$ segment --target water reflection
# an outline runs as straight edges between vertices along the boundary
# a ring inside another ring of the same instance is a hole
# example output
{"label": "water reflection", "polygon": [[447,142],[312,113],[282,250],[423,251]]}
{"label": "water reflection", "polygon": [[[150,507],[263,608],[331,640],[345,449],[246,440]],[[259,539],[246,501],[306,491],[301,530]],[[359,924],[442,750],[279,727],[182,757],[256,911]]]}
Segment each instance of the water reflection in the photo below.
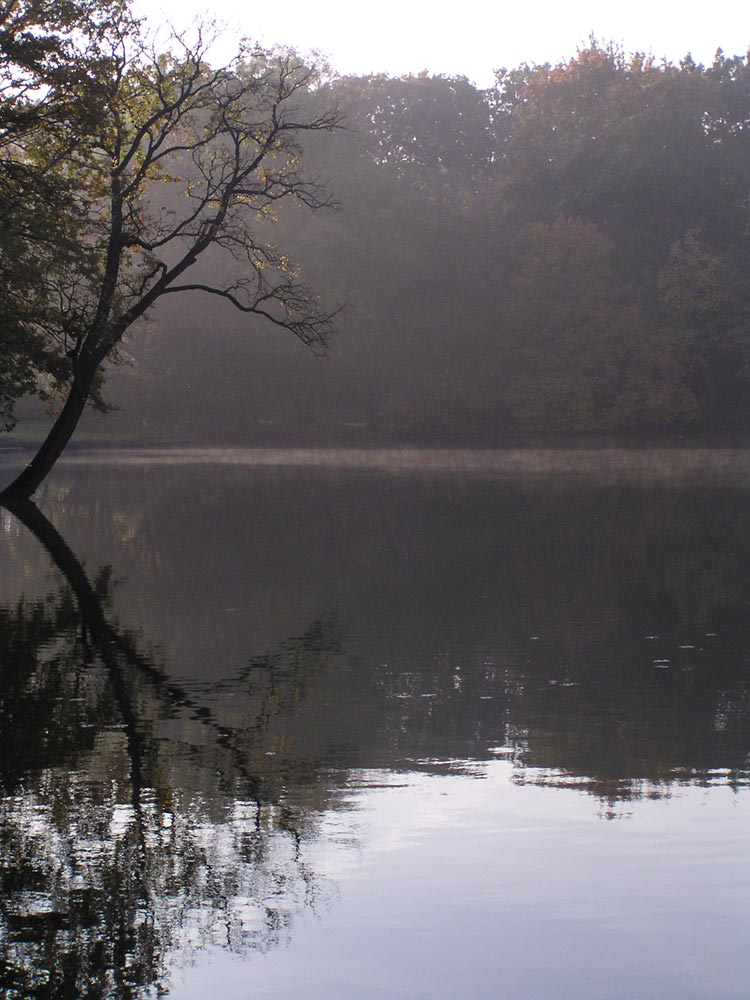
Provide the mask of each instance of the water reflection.
{"label": "water reflection", "polygon": [[738,792],[750,781],[750,687],[748,683],[750,514],[746,489],[733,478],[717,487],[514,477],[401,476],[275,469],[188,467],[106,466],[58,475],[41,499],[50,521],[30,505],[3,514],[4,576],[0,583],[0,842],[2,989],[12,996],[135,997],[166,988],[174,958],[211,944],[239,952],[268,948],[287,936],[296,913],[325,908],[334,889],[314,857],[330,815],[353,806],[352,792],[386,774],[442,773],[483,777],[498,759],[509,762],[517,785],[570,788],[592,797],[592,814],[623,816],[641,800],[678,793],[681,787],[720,785]]}
{"label": "water reflection", "polygon": [[286,933],[296,909],[318,905],[326,891],[304,860],[303,842],[314,833],[313,810],[321,810],[327,795],[314,788],[291,804],[283,800],[284,770],[264,766],[258,738],[271,719],[301,694],[338,646],[334,624],[318,621],[275,654],[253,663],[222,694],[245,695],[237,719],[225,721],[168,678],[153,655],[141,651],[136,637],[111,619],[111,571],[105,567],[90,583],[81,564],[49,521],[30,503],[12,511],[43,546],[66,582],[41,598],[0,608],[1,715],[0,892],[1,985],[4,996],[135,997],[162,986],[168,975],[167,954],[218,942],[232,951],[267,947]]}

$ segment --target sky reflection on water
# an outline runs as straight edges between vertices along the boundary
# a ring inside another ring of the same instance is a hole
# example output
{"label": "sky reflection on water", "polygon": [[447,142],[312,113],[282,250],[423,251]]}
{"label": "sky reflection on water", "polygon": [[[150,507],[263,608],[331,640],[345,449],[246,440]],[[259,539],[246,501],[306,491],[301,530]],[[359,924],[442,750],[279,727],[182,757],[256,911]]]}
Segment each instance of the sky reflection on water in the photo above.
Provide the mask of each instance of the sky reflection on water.
{"label": "sky reflection on water", "polygon": [[481,778],[413,774],[402,777],[398,787],[361,790],[354,796],[364,849],[357,859],[340,864],[340,852],[327,851],[324,826],[316,868],[329,871],[339,885],[340,900],[323,916],[298,920],[290,947],[272,951],[250,965],[210,955],[175,978],[174,998],[193,1000],[205,995],[218,973],[230,996],[345,998],[531,998],[631,997],[740,997],[750,967],[746,956],[748,867],[744,860],[749,816],[747,801],[724,789],[683,789],[671,799],[641,802],[625,824],[596,821],[586,800],[565,791],[516,786],[510,764],[497,763],[484,766]]}

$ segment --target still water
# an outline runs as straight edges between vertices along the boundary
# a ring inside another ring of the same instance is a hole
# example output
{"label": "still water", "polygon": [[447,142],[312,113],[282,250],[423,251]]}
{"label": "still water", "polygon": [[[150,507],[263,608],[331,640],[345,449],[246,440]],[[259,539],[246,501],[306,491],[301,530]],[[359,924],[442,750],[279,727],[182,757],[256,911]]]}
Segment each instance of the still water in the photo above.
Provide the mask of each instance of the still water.
{"label": "still water", "polygon": [[[76,454],[61,464],[37,497],[39,511],[0,511],[0,995],[6,998],[252,998],[256,1000],[675,1000],[747,998],[750,975],[750,456],[747,452],[432,453],[183,451]],[[6,454],[0,461],[3,481],[22,457]]]}

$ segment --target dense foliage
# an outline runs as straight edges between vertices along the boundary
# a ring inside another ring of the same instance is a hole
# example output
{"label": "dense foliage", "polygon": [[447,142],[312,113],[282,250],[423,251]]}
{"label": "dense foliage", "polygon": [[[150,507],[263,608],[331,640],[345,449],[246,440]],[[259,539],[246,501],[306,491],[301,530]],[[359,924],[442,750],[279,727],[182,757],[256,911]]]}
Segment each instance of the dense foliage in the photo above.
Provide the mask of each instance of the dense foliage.
{"label": "dense foliage", "polygon": [[[593,43],[565,64],[499,71],[495,88],[482,92],[462,77],[338,77],[312,97],[338,102],[351,127],[328,142],[308,142],[305,153],[336,194],[342,209],[310,223],[292,210],[275,222],[314,286],[346,306],[328,363],[311,367],[271,338],[240,339],[230,317],[194,308],[161,312],[147,340],[135,349],[139,363],[121,388],[129,419],[137,405],[153,433],[241,440],[309,438],[336,440],[501,440],[508,432],[675,431],[747,427],[750,367],[748,197],[750,189],[750,62],[718,54],[712,66],[664,63]],[[173,344],[189,328],[196,353],[176,358]],[[184,411],[180,398],[198,392],[201,413]]]}
{"label": "dense foliage", "polygon": [[[592,42],[565,63],[498,71],[495,87],[482,92],[463,77],[317,77],[304,95],[309,116],[338,105],[350,127],[332,136],[305,135],[303,145],[308,169],[326,180],[341,209],[310,220],[292,203],[264,221],[274,239],[285,246],[329,306],[344,305],[328,360],[314,365],[260,324],[249,339],[238,316],[197,299],[160,305],[146,334],[129,345],[134,367],[118,376],[114,398],[126,415],[113,426],[159,437],[201,437],[211,440],[500,440],[511,431],[566,433],[745,428],[750,422],[748,383],[750,376],[750,60],[719,53],[709,67],[687,58],[678,66]],[[207,282],[218,273],[210,262],[193,269]]]}

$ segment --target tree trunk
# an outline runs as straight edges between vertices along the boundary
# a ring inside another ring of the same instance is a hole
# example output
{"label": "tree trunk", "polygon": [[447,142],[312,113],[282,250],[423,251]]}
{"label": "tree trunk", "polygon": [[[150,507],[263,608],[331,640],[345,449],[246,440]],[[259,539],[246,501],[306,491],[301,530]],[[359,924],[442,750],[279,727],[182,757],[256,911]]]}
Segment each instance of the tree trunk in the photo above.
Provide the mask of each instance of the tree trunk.
{"label": "tree trunk", "polygon": [[73,382],[68,396],[60,413],[34,458],[11,484],[0,493],[0,504],[6,499],[13,500],[30,498],[51,470],[72,436],[86,405],[91,385],[91,379],[78,376]]}

